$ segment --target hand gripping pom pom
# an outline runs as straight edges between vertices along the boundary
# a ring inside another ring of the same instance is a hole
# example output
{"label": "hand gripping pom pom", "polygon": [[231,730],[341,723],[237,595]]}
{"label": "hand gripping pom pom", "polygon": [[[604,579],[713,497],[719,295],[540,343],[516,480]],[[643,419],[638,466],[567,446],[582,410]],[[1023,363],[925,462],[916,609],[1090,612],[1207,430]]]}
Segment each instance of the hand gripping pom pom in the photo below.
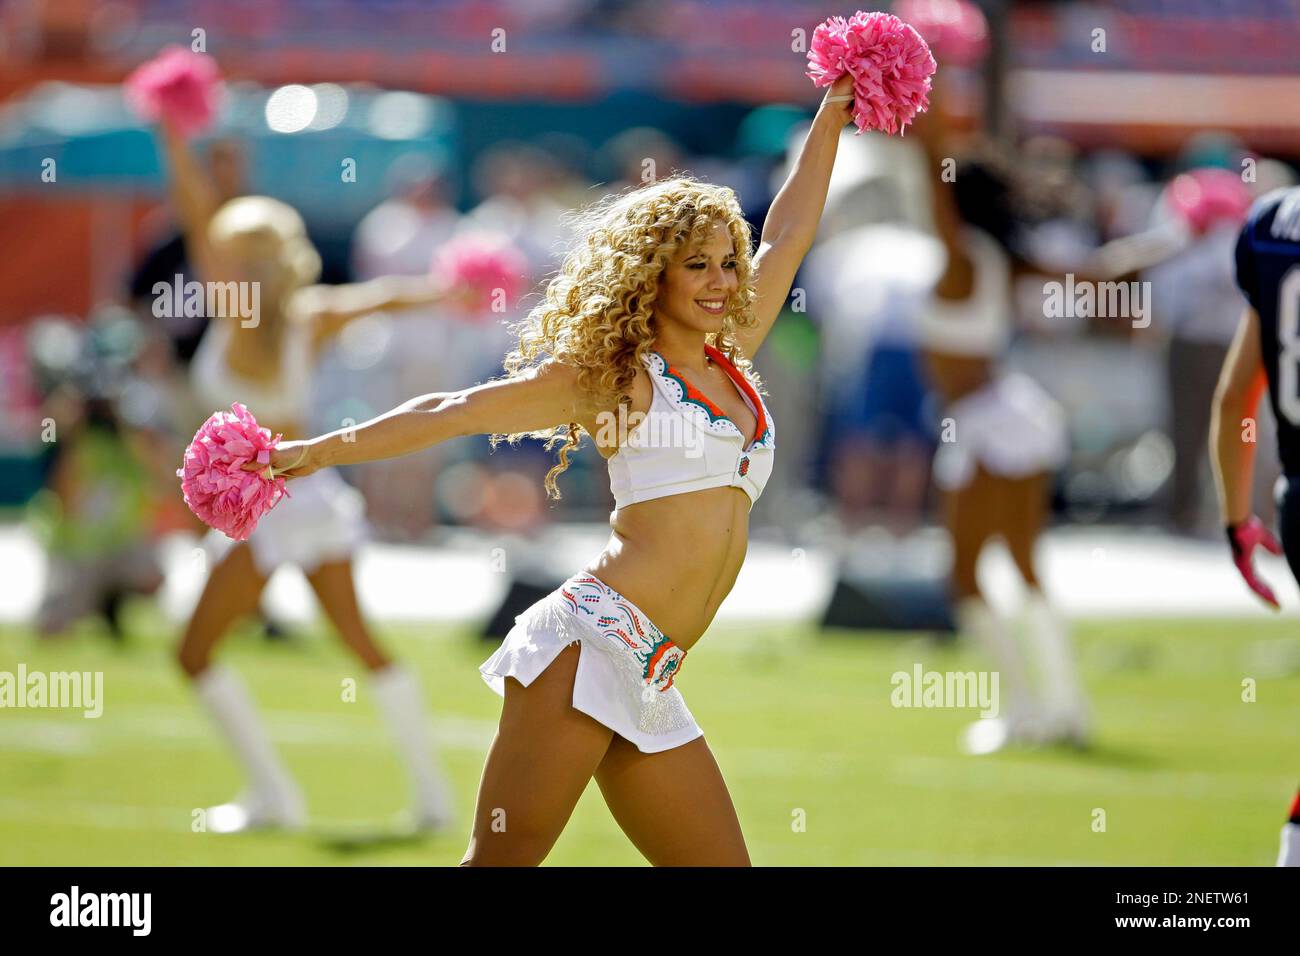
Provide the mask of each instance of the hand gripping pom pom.
{"label": "hand gripping pom pom", "polygon": [[987,54],[989,46],[987,21],[979,8],[966,0],[900,0],[893,7],[895,15],[913,26],[926,40],[936,59],[947,65],[970,67],[979,64]]}
{"label": "hand gripping pom pom", "polygon": [[808,54],[809,69],[806,74],[818,88],[829,86],[846,73],[853,76],[855,94],[853,116],[859,134],[868,128],[892,134],[903,129],[917,114],[927,109],[931,78],[937,66],[925,41],[914,28],[891,14],[859,12],[848,18],[832,17],[816,27]]}
{"label": "hand gripping pom pom", "polygon": [[[186,504],[203,522],[237,541],[246,540],[262,517],[287,493],[285,479],[274,474],[269,465],[271,451],[276,448],[282,436],[271,438],[269,429],[260,428],[246,407],[237,402],[231,405],[232,412],[216,412],[201,426],[185,453],[182,468],[177,470]],[[269,466],[265,471],[245,471],[242,466],[252,461]]]}
{"label": "hand gripping pom pom", "polygon": [[211,57],[171,45],[153,59],[141,65],[126,78],[124,85],[127,102],[138,115],[151,122],[162,121],[183,135],[192,136],[202,131],[211,123],[219,105],[223,89],[219,70]]}
{"label": "hand gripping pom pom", "polygon": [[451,240],[438,250],[431,264],[432,273],[450,286],[465,291],[469,299],[471,312],[482,314],[490,311],[499,289],[506,305],[512,304],[525,290],[529,265],[522,253],[504,238],[483,234],[467,234]]}

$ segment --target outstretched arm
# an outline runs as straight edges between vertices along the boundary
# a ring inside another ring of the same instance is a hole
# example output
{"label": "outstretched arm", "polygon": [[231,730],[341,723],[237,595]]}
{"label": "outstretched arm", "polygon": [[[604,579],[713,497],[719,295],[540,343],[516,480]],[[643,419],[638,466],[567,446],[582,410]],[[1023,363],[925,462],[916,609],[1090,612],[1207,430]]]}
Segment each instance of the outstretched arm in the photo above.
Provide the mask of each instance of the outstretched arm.
{"label": "outstretched arm", "polygon": [[290,309],[296,316],[308,322],[313,328],[314,344],[318,348],[357,318],[377,312],[395,311],[453,300],[467,293],[449,286],[427,276],[385,276],[361,282],[338,285],[317,285],[308,287],[296,292]]}
{"label": "outstretched arm", "polygon": [[[513,434],[537,431],[588,417],[590,409],[578,385],[578,369],[552,360],[516,376],[449,393],[432,393],[416,397],[371,420],[304,441],[282,443],[272,454],[270,466],[288,477],[302,477],[323,468],[402,456],[453,438],[479,434]],[[267,466],[249,465],[244,470],[259,470]]]}
{"label": "outstretched arm", "polygon": [[[754,261],[756,297],[754,309],[758,322],[757,327],[738,331],[736,340],[743,354],[751,358],[767,336],[780,312],[799,266],[811,247],[823,212],[841,131],[852,118],[852,101],[828,102],[824,97],[789,176],[770,207]],[[846,73],[827,90],[827,97],[853,94],[853,79]]]}
{"label": "outstretched arm", "polygon": [[183,232],[188,257],[202,275],[211,275],[211,252],[207,239],[208,224],[219,206],[217,188],[187,139],[164,123],[158,128],[166,159],[169,197]]}

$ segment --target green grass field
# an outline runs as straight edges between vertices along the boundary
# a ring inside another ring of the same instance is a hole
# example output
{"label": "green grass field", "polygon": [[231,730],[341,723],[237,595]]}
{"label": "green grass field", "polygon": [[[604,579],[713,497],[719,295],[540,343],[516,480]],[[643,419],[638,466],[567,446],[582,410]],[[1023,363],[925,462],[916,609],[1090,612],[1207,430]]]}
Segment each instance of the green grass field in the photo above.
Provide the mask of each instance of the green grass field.
{"label": "green grass field", "polygon": [[[1079,624],[1076,634],[1097,720],[1097,746],[1087,754],[1053,750],[971,758],[956,750],[957,735],[974,711],[892,708],[890,676],[920,660],[928,670],[973,669],[981,665],[973,655],[917,639],[793,629],[714,629],[694,652],[679,682],[728,780],[756,865],[1016,865],[1021,864],[1272,865],[1284,812],[1300,778],[1300,646],[1293,623],[1261,618],[1243,622],[1100,622]],[[455,865],[465,850],[468,814],[501,703],[476,673],[491,648],[465,630],[383,627],[383,640],[421,672],[442,752],[459,798],[462,823],[449,835],[411,842],[387,835],[405,797],[404,778],[362,680],[357,703],[342,702],[341,681],[362,674],[321,625],[296,646],[268,646],[247,629],[230,638],[221,656],[249,681],[281,751],[306,792],[314,824],[309,834],[223,836],[191,831],[192,810],[231,798],[240,784],[234,765],[175,670],[170,655],[176,630],[144,602],[127,609],[133,642],[120,650],[88,626],[72,640],[40,644],[26,629],[0,628],[0,671],[103,670],[104,714],[96,720],[68,710],[0,709],[0,865],[278,864]],[[644,862],[619,831],[592,783],[547,862],[554,865],[638,865]],[[1245,678],[1256,680],[1256,701],[1241,700]],[[1105,832],[1094,831],[1095,809],[1105,810]]]}

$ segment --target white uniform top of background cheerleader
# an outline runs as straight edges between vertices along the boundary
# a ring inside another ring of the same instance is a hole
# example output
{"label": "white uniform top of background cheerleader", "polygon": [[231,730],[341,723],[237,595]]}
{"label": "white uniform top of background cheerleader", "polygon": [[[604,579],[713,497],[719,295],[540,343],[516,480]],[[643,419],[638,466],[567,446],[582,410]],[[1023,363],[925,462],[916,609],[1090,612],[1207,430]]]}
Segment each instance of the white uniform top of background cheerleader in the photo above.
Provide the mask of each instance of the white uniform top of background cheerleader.
{"label": "white uniform top of background cheerleader", "polygon": [[271,381],[265,383],[242,378],[230,370],[226,360],[226,351],[233,334],[262,335],[263,330],[239,327],[237,319],[219,317],[210,323],[191,364],[191,380],[197,396],[210,412],[229,409],[232,403],[238,401],[247,406],[257,419],[277,423],[304,423],[308,416],[313,368],[310,327],[306,322],[282,319],[285,325],[280,346],[280,368]]}
{"label": "white uniform top of background cheerleader", "polygon": [[717,348],[706,345],[706,354],[726,372],[757,419],[754,434],[748,436],[659,353],[652,352],[643,360],[653,385],[652,404],[645,418],[632,428],[620,449],[608,460],[610,486],[618,509],[642,501],[716,487],[733,486],[745,490],[752,506],[762,492],[772,472],[775,447],[774,423],[759,393]]}
{"label": "white uniform top of background cheerleader", "polygon": [[965,226],[963,233],[966,251],[972,262],[974,276],[972,294],[964,300],[945,300],[935,296],[920,317],[919,340],[927,350],[948,354],[982,357],[997,357],[1004,353],[1010,341],[1012,306],[1009,258],[996,240],[981,230]]}
{"label": "white uniform top of background cheerleader", "polygon": [[[325,562],[348,559],[373,532],[366,521],[364,497],[331,467],[288,483],[286,494],[260,521],[248,540],[257,571],[268,576],[281,564],[295,564],[308,574]],[[281,345],[279,373],[268,383],[251,382],[232,373],[226,361],[226,348],[233,334],[257,335],[259,330],[239,328],[235,319],[215,319],[203,339],[191,365],[191,380],[197,396],[210,413],[228,409],[233,402],[243,403],[258,420],[278,424],[306,424],[310,417],[310,400],[313,369],[310,327],[304,322],[287,320]],[[204,546],[218,559],[232,542],[214,529],[204,538]]]}

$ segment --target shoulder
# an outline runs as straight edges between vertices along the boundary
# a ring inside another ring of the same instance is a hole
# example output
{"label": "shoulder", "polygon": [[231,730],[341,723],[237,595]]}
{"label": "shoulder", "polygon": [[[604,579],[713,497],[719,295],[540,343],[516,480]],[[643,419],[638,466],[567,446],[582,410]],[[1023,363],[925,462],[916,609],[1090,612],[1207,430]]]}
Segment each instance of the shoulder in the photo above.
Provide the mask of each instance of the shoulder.
{"label": "shoulder", "polygon": [[583,369],[576,364],[551,356],[536,365],[522,370],[519,375],[545,384],[549,390],[554,389],[570,395],[575,399],[575,407],[583,418],[594,415],[597,409],[595,400],[583,383]]}
{"label": "shoulder", "polygon": [[[1270,228],[1278,216],[1296,218],[1300,210],[1300,187],[1283,187],[1272,191],[1262,196],[1251,205],[1239,235],[1239,243],[1247,244],[1254,243],[1257,239],[1264,238],[1263,233]],[[1288,236],[1294,241],[1298,236]]]}
{"label": "shoulder", "polygon": [[[582,386],[580,367],[551,357],[530,371],[532,375],[547,377],[580,397],[580,413],[577,420],[591,436],[605,458],[617,450],[617,438],[612,445],[608,440],[611,436],[607,427],[602,427],[603,422],[618,420],[617,401],[608,397],[600,398]],[[646,369],[637,362],[631,383],[626,388],[628,396],[628,414],[635,412],[648,413],[653,402],[653,385]],[[597,370],[590,370],[593,376],[598,374]]]}

